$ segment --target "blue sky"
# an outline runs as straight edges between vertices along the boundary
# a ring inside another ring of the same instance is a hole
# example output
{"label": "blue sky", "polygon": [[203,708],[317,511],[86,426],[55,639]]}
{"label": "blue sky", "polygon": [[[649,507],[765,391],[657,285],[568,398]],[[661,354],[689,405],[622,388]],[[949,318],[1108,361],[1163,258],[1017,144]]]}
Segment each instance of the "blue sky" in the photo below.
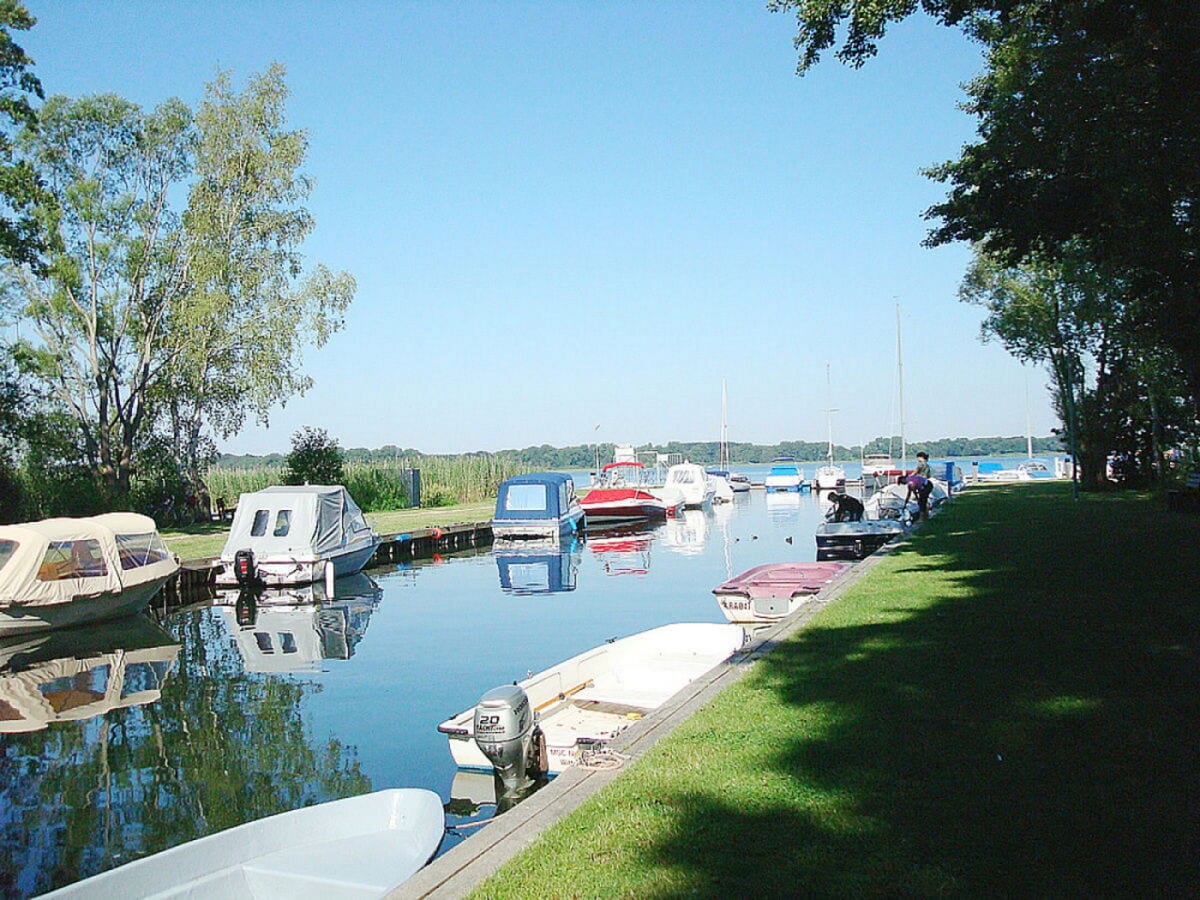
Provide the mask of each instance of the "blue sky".
{"label": "blue sky", "polygon": [[807,77],[795,76],[794,18],[766,11],[764,2],[631,3],[243,2],[30,2],[39,24],[20,37],[48,94],[116,93],[149,107],[174,95],[194,104],[217,69],[230,69],[237,84],[276,61],[288,68],[290,126],[307,130],[315,232],[304,248],[306,260],[353,273],[359,288],[341,334],[303,357],[316,387],[272,414],[270,429],[250,427],[221,446],[227,453],[287,452],[291,434],[305,424],[325,428],[346,447],[411,446],[431,453],[583,443],[714,440],[719,436],[721,383],[727,381],[731,441],[824,440],[831,396],[834,440],[851,445],[897,429],[895,307],[901,305],[906,433],[910,440],[993,435],[1046,434],[1055,423],[1042,370],[1024,369],[998,346],[979,342],[980,312],[955,296],[969,254],[966,246],[924,249],[922,212],[944,192],[919,169],[952,158],[973,135],[974,121],[958,109],[964,82],[981,68],[980,52],[960,34],[915,17],[887,35],[876,58],[857,71],[829,56]]}

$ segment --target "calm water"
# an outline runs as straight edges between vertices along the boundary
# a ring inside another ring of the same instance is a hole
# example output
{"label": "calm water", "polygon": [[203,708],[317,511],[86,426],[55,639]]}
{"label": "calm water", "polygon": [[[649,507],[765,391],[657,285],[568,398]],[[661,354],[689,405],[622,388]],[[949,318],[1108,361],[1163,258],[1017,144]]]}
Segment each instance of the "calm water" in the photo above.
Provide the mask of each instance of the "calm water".
{"label": "calm water", "polygon": [[[565,553],[486,550],[383,569],[339,581],[336,600],[315,606],[257,607],[253,626],[238,625],[239,609],[207,600],[167,616],[160,626],[144,619],[0,645],[0,893],[25,897],[223,828],[300,806],[383,788],[411,786],[431,788],[446,800],[449,825],[494,815],[490,777],[458,775],[436,724],[473,703],[492,686],[512,681],[617,636],[677,621],[724,622],[711,589],[729,576],[759,563],[815,559],[814,531],[824,512],[813,495],[770,495],[758,490],[712,510],[689,512],[654,529],[592,534]],[[462,839],[451,832],[442,851]]]}

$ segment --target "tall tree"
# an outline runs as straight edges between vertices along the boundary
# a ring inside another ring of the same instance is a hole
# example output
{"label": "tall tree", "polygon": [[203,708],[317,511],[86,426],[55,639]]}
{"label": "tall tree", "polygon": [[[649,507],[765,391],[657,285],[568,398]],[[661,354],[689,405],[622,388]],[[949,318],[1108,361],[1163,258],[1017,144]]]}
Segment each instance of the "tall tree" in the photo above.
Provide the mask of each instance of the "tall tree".
{"label": "tall tree", "polygon": [[39,128],[27,130],[23,139],[45,180],[49,199],[39,207],[50,243],[49,266],[43,273],[26,266],[12,271],[25,301],[24,313],[39,338],[20,348],[33,373],[41,377],[78,423],[89,464],[114,496],[128,493],[135,455],[153,417],[150,396],[171,363],[164,340],[169,320],[184,301],[189,283],[178,218],[170,208],[171,191],[189,173],[194,137],[189,109],[179,101],[168,101],[149,113],[115,95],[102,95],[75,100],[52,96],[43,107]]}
{"label": "tall tree", "polygon": [[187,476],[197,484],[216,438],[227,438],[242,426],[248,413],[265,423],[271,407],[312,385],[301,368],[301,346],[310,342],[320,347],[342,324],[342,316],[353,296],[356,284],[348,273],[333,273],[319,264],[308,278],[297,277],[303,268],[299,249],[315,224],[303,204],[312,185],[299,171],[308,145],[304,132],[285,129],[286,88],[283,67],[276,65],[250,80],[243,93],[234,91],[228,73],[220,73],[208,88],[195,117],[198,136],[194,178],[184,219],[186,248],[191,262],[189,299],[173,322],[168,341],[178,352],[168,380],[163,383],[162,425]]}
{"label": "tall tree", "polygon": [[931,235],[931,244],[966,239],[1009,264],[1084,250],[1094,264],[1121,277],[1133,290],[1137,303],[1129,310],[1159,344],[1177,353],[1193,401],[1200,401],[1200,91],[1195,91],[1195,72],[1200,70],[1200,5],[1154,0],[884,0],[772,0],[771,8],[796,12],[801,73],[813,65],[844,29],[845,41],[837,56],[857,66],[871,56],[887,27],[920,8],[946,25],[958,25],[987,48],[987,71],[969,85],[967,109],[979,119],[979,140],[964,148],[959,159],[932,169],[930,175],[949,184],[949,197],[927,214],[940,222]]}
{"label": "tall tree", "polygon": [[[306,148],[303,133],[283,130],[284,70],[274,66],[239,95],[231,90],[227,74],[217,76],[195,116],[181,101],[171,99],[149,113],[114,95],[50,99],[43,108],[41,126],[23,133],[25,147],[46,178],[46,200],[38,207],[51,245],[48,268],[8,267],[36,336],[19,349],[29,372],[41,378],[78,423],[88,462],[114,497],[127,497],[137,457],[157,427],[195,492],[203,464],[213,453],[212,433],[224,437],[241,426],[248,409],[264,420],[268,409],[310,384],[300,368],[300,348],[309,341],[320,344],[342,324],[341,316],[355,291],[352,277],[319,266],[305,279],[298,247],[312,229],[312,218],[301,205],[310,184],[298,171]],[[189,184],[188,204],[182,214],[171,204]]]}

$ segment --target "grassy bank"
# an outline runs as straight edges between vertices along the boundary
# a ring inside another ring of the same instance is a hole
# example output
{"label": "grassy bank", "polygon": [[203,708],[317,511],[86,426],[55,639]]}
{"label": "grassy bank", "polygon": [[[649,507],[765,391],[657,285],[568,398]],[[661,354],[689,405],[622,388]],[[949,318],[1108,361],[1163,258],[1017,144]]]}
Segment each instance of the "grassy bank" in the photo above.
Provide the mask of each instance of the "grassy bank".
{"label": "grassy bank", "polygon": [[1149,495],[1088,497],[1075,504],[1064,484],[983,487],[969,492],[878,568],[625,773],[483,884],[477,896],[793,896],[803,894],[1109,895],[1192,894],[1200,885],[1196,735],[1200,628],[1200,517],[1169,514]]}
{"label": "grassy bank", "polygon": [[[366,518],[379,534],[399,533],[421,527],[490,520],[494,511],[494,500],[432,508],[406,509],[367,513]],[[186,561],[220,555],[230,528],[228,523],[207,523],[161,532],[168,547]]]}

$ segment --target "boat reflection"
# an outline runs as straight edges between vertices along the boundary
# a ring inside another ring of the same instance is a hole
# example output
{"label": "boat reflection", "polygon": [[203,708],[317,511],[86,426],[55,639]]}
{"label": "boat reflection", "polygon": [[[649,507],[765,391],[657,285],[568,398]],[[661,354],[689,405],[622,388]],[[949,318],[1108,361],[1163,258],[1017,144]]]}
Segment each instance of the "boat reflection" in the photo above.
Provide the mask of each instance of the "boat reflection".
{"label": "boat reflection", "polygon": [[698,555],[704,553],[709,531],[709,517],[713,515],[712,509],[685,509],[679,515],[667,521],[664,527],[662,542],[665,548],[677,553],[688,556]]}
{"label": "boat reflection", "polygon": [[501,590],[519,596],[574,591],[577,586],[577,576],[581,558],[581,541],[573,535],[561,545],[544,542],[514,541],[508,542],[498,541],[493,547],[492,553],[496,561]]}
{"label": "boat reflection", "polygon": [[801,516],[801,509],[803,501],[803,494],[791,492],[776,492],[765,494],[766,507],[772,522],[786,524],[798,521]]}
{"label": "boat reflection", "polygon": [[219,609],[243,661],[245,671],[262,674],[322,672],[322,661],[328,659],[349,660],[363,637],[383,591],[369,576],[362,572],[336,579],[333,597],[327,596],[324,584],[320,582],[287,588],[277,588],[251,593],[236,590],[218,591],[214,603]]}
{"label": "boat reflection", "polygon": [[613,576],[627,575],[646,576],[650,565],[650,551],[656,536],[665,526],[662,522],[649,523],[640,522],[606,528],[587,528],[587,547],[598,558],[603,574]]}
{"label": "boat reflection", "polygon": [[172,635],[142,615],[0,641],[0,733],[32,732],[47,728],[49,723],[90,719],[113,710],[156,702],[181,648]]}

